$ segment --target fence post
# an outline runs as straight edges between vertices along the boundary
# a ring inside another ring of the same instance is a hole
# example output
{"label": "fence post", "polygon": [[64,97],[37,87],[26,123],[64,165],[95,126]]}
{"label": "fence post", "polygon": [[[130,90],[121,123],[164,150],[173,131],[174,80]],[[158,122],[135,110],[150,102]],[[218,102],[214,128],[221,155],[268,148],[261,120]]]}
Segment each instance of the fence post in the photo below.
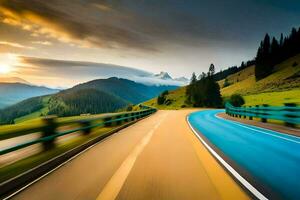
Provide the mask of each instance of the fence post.
{"label": "fence post", "polygon": [[[285,110],[290,112],[294,112],[296,111],[292,108],[294,108],[298,105],[295,103],[285,103],[284,105],[288,108],[285,108]],[[289,122],[285,120],[285,125],[289,127],[293,127],[292,128],[296,127],[296,124]],[[285,118],[292,118],[296,117],[292,114],[285,114],[285,116],[284,114]]]}
{"label": "fence post", "polygon": [[91,122],[88,120],[82,120],[78,122],[80,123],[78,124],[80,124],[83,129],[84,127],[83,131],[82,129],[83,135],[87,135],[91,133],[91,127],[88,126],[91,126]]}
{"label": "fence post", "polygon": [[[268,115],[268,114],[265,109],[269,106],[266,104],[261,105],[263,106],[262,112],[263,110],[263,115]],[[267,122],[267,118],[262,117],[261,120],[261,122],[266,123]]]}
{"label": "fence post", "polygon": [[[42,134],[42,138],[57,134],[56,133],[57,125],[56,121],[55,121],[57,117],[55,116],[48,116],[42,119],[44,120],[45,126],[43,127]],[[55,138],[45,141],[42,143],[43,147],[44,150],[48,150],[54,148],[55,146]]]}
{"label": "fence post", "polygon": [[[249,120],[253,120],[253,116],[249,116]],[[251,106],[248,107],[251,108]]]}
{"label": "fence post", "polygon": [[107,117],[103,119],[104,121],[104,126],[107,127],[111,126],[113,124],[110,122],[106,122],[112,120],[112,117]]}
{"label": "fence post", "polygon": [[127,112],[124,116],[125,120],[124,118],[124,122],[128,122],[129,121],[128,117],[128,113]]}
{"label": "fence post", "polygon": [[123,115],[117,115],[116,118],[117,122],[116,120],[116,125],[121,125],[122,124],[122,120],[117,120],[123,117],[121,116]]}

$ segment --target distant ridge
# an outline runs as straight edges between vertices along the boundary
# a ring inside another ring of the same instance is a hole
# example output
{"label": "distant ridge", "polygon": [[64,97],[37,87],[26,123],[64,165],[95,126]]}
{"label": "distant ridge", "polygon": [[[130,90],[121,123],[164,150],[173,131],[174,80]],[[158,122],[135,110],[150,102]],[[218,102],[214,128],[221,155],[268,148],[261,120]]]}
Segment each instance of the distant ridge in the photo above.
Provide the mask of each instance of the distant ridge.
{"label": "distant ridge", "polygon": [[0,83],[21,83],[25,84],[30,85],[31,83],[21,78],[17,77],[1,77],[0,75]]}
{"label": "distant ridge", "polygon": [[17,83],[6,83],[0,82],[0,97],[1,95],[0,102],[0,109],[14,104],[26,99],[33,97],[45,95],[52,94],[59,92],[59,90],[55,89],[51,89],[46,87],[36,86],[33,85],[16,82]]}

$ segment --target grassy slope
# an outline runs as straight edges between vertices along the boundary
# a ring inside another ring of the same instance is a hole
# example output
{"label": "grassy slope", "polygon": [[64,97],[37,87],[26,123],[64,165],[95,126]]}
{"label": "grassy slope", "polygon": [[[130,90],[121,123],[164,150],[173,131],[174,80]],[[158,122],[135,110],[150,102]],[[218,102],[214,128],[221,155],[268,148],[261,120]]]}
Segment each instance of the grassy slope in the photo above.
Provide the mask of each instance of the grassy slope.
{"label": "grassy slope", "polygon": [[43,101],[43,108],[37,111],[32,113],[15,119],[15,123],[19,123],[30,120],[38,118],[42,115],[44,115],[49,112],[48,106],[48,102],[50,98],[50,96],[45,96],[42,101]]}
{"label": "grassy slope", "polygon": [[[227,97],[235,93],[238,93],[244,96],[246,101],[246,105],[258,105],[263,103],[273,105],[281,105],[284,103],[292,102],[295,103],[300,103],[300,78],[289,78],[300,73],[300,58],[300,54],[296,56],[291,58],[276,66],[273,74],[259,81],[255,82],[254,69],[254,65],[240,72],[234,74],[227,77],[227,79],[231,85],[227,87],[221,89],[221,93],[223,97]],[[224,80],[218,82],[222,88]],[[298,65],[294,67],[292,66],[294,62],[299,63]]]}
{"label": "grassy slope", "polygon": [[[50,101],[50,99],[54,96],[45,96],[43,97],[42,98],[42,102],[43,106],[41,109],[34,112],[21,117],[15,119],[15,122],[16,124],[24,122],[29,121],[36,119],[40,119],[42,116],[46,116],[48,113],[51,107],[52,106],[59,105],[66,108],[69,106],[67,105],[66,105],[64,101],[59,98],[55,99],[57,101]],[[119,101],[118,97],[111,96],[110,103],[114,101],[115,102],[117,103],[123,101],[121,98]],[[88,99],[92,98],[92,95],[96,94],[94,93],[90,94],[86,95],[88,96],[83,96],[83,98],[87,97]],[[79,97],[71,97],[72,93],[70,94],[71,98],[76,99],[80,99],[81,96],[79,94]],[[69,95],[68,93],[65,93],[60,95],[65,95],[64,98],[69,97],[66,95]],[[100,97],[100,91],[97,91],[97,92]],[[94,103],[102,103],[98,101]],[[111,94],[107,94],[108,97]],[[112,99],[112,98],[116,98],[117,99]],[[77,93],[78,91],[74,92]],[[59,95],[61,93],[57,94]],[[96,109],[95,107],[94,111]]]}
{"label": "grassy slope", "polygon": [[160,109],[171,109],[169,110],[176,109],[181,109],[184,104],[187,107],[189,107],[189,105],[186,105],[185,102],[185,95],[186,87],[181,87],[177,89],[172,91],[169,91],[169,93],[166,98],[171,100],[173,102],[169,105],[158,105],[157,103],[157,99],[155,98],[148,101],[142,104],[154,107]]}
{"label": "grassy slope", "polygon": [[[221,88],[221,93],[224,98],[227,98],[234,93],[238,93],[244,96],[247,105],[257,105],[264,104],[277,105],[281,105],[288,102],[300,104],[300,77],[292,79],[288,77],[295,75],[300,75],[300,54],[296,56],[291,58],[276,66],[273,74],[257,82],[255,81],[254,70],[255,66],[251,66],[241,71],[234,74],[228,76],[227,79],[230,84],[231,85],[222,89],[225,79],[218,82]],[[173,103],[169,106],[165,105],[157,105],[156,98],[150,100],[144,103],[147,105],[155,107],[159,109],[180,109],[182,105],[185,105],[184,100],[185,102],[185,87],[172,91],[171,91],[167,98],[172,99]],[[292,66],[294,62],[299,63],[296,67]],[[190,105],[186,105],[188,107]]]}

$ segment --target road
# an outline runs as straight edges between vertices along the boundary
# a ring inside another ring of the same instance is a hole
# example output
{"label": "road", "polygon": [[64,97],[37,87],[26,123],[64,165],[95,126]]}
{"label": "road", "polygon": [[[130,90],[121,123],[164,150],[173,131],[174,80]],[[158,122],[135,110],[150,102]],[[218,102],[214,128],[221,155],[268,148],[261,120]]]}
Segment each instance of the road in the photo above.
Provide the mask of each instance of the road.
{"label": "road", "polygon": [[181,111],[159,111],[155,114],[127,128],[120,131],[89,149],[67,163],[15,195],[13,199],[43,200],[56,199],[72,200],[107,199],[129,200],[142,199],[170,199],[174,200],[179,199],[208,199],[212,200],[223,199],[237,199],[241,200],[250,198],[247,194],[240,186],[211,155],[191,130],[186,120],[186,116],[194,110],[183,110]]}
{"label": "road", "polygon": [[300,137],[292,136],[274,131],[268,130],[223,119],[215,116],[222,111],[216,110],[205,111],[193,113],[189,116],[189,120],[193,127],[198,131],[200,136],[204,137],[209,142],[215,146],[215,149],[223,154],[223,158],[225,158],[242,174],[268,197],[271,199],[300,199],[300,141]]}

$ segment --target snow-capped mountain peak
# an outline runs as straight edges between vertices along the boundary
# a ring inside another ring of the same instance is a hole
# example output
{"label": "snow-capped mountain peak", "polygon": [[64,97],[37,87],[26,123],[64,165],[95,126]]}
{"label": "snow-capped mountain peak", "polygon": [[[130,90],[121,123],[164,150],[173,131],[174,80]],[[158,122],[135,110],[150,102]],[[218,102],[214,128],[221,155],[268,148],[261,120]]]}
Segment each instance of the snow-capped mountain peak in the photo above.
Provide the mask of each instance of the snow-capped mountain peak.
{"label": "snow-capped mountain peak", "polygon": [[162,72],[164,71],[161,72],[158,74],[153,75],[155,76],[155,77],[160,79],[167,80],[171,79],[172,81],[172,77],[166,72]]}

